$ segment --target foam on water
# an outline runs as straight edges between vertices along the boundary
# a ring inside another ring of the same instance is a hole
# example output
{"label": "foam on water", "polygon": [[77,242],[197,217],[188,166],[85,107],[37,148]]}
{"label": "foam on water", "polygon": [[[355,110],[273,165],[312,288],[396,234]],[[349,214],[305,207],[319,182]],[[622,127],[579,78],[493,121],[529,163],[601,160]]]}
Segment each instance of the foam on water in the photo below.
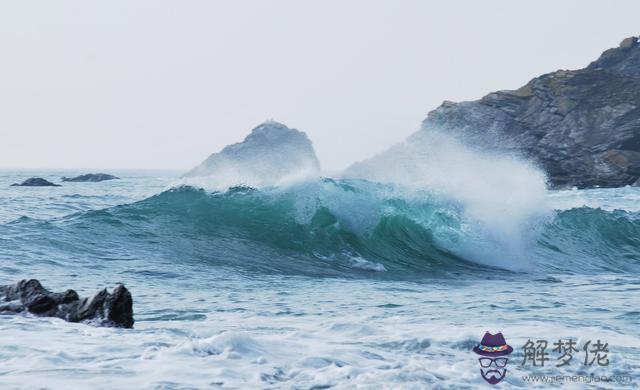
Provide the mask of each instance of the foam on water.
{"label": "foam on water", "polygon": [[559,210],[566,210],[583,207],[598,208],[609,211],[620,210],[624,210],[630,212],[640,212],[640,187],[635,187],[627,186],[615,189],[616,190],[599,188],[580,190],[575,189],[569,190],[556,191],[549,193],[548,198],[554,209]]}
{"label": "foam on water", "polygon": [[[141,294],[136,306],[139,319],[134,330],[95,328],[54,319],[5,317],[0,325],[2,372],[0,383],[1,387],[102,388],[304,388],[333,387],[343,389],[358,387],[419,388],[482,387],[476,356],[470,351],[485,330],[502,331],[514,348],[505,385],[527,387],[521,377],[533,372],[566,375],[581,373],[633,375],[640,366],[640,338],[633,322],[617,319],[619,313],[628,312],[623,295],[638,283],[631,278],[596,278],[566,277],[560,282],[538,282],[506,277],[498,285],[493,281],[473,281],[455,284],[326,280],[299,278],[263,280],[221,274],[206,282],[198,281],[198,288],[188,289],[189,281],[164,281],[187,311],[207,313],[201,320],[152,319],[150,315],[161,301],[152,294]],[[579,343],[599,339],[609,343],[610,366],[581,368],[577,355],[573,366],[557,368],[534,369],[520,366],[522,345],[531,337],[548,339],[573,338]],[[598,303],[601,292],[592,286],[611,289],[605,311]],[[598,388],[620,388],[624,385],[601,383]],[[144,281],[133,283],[136,291],[145,291]],[[548,388],[544,383],[533,387]],[[40,342],[46,334],[48,343]]]}

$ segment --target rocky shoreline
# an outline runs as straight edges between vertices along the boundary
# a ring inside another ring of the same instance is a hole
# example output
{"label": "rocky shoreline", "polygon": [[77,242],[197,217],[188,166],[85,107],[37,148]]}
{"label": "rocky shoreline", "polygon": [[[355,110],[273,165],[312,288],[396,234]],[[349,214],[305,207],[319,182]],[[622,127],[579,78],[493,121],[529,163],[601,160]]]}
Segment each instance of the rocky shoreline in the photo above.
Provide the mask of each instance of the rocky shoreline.
{"label": "rocky shoreline", "polygon": [[581,70],[560,70],[537,77],[517,90],[492,92],[479,100],[459,103],[445,102],[429,114],[422,124],[421,132],[436,130],[447,133],[474,147],[522,155],[538,164],[547,173],[549,186],[553,188],[577,187],[582,188],[640,185],[640,44],[637,37],[631,37],[622,41],[619,47],[607,50],[596,60]]}

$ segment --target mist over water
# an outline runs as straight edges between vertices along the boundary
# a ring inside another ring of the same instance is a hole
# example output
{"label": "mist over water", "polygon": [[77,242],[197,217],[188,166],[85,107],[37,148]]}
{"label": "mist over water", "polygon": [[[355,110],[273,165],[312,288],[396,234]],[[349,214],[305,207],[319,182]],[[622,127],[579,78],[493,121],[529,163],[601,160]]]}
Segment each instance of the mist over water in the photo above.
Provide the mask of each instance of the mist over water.
{"label": "mist over water", "polygon": [[441,199],[449,201],[460,209],[465,221],[466,237],[461,242],[451,243],[456,246],[455,252],[463,257],[485,264],[516,270],[530,269],[529,250],[537,238],[541,226],[551,216],[551,209],[545,197],[547,192],[544,173],[529,162],[519,157],[476,149],[438,131],[433,130],[419,132],[389,150],[362,163],[356,163],[344,173],[344,177],[358,177],[379,182],[402,184],[406,188],[426,191]]}

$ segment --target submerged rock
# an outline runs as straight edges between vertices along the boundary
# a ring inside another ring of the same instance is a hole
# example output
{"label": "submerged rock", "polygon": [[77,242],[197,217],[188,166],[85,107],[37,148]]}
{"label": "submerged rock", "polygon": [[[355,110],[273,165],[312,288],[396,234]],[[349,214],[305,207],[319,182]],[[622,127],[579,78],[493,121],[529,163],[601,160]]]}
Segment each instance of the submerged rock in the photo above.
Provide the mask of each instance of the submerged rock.
{"label": "submerged rock", "polygon": [[30,187],[37,186],[61,186],[58,184],[56,184],[49,181],[45,179],[38,177],[33,177],[26,180],[21,183],[15,183],[10,185],[13,186],[26,186]]}
{"label": "submerged rock", "polygon": [[102,173],[90,174],[80,175],[72,178],[62,177],[62,181],[69,182],[99,182],[109,180],[114,180],[120,178],[113,175]]}
{"label": "submerged rock", "polygon": [[268,121],[253,129],[251,133],[242,142],[226,146],[223,150],[210,156],[198,166],[186,173],[184,177],[205,176],[214,175],[219,182],[231,185],[239,184],[254,185],[258,186],[274,184],[284,178],[319,171],[319,163],[314,151],[312,144],[305,133],[289,127],[274,121]]}
{"label": "submerged rock", "polygon": [[0,286],[0,313],[18,313],[27,311],[39,316],[56,317],[72,322],[81,322],[88,321],[97,325],[127,328],[132,328],[134,324],[131,293],[122,285],[117,285],[111,294],[104,289],[91,298],[80,298],[74,290],[69,290],[59,293],[53,293],[42,286],[38,280],[24,280],[12,285]]}

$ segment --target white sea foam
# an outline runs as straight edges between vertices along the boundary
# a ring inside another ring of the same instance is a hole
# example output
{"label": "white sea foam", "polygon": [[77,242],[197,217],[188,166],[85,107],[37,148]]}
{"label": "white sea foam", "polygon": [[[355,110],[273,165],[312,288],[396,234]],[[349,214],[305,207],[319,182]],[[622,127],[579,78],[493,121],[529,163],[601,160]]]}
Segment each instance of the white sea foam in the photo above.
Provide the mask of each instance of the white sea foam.
{"label": "white sea foam", "polygon": [[359,256],[354,256],[350,258],[352,267],[364,270],[379,272],[383,272],[387,270],[386,269],[383,264],[375,262],[369,261]]}
{"label": "white sea foam", "polygon": [[[468,285],[359,281],[289,279],[256,281],[220,278],[213,283],[218,289],[181,291],[177,294],[191,310],[209,310],[206,319],[198,321],[144,320],[138,322],[134,330],[96,328],[55,319],[14,316],[5,316],[0,324],[1,388],[94,388],[98,389],[193,388],[307,388],[329,386],[340,388],[458,388],[483,386],[476,355],[471,350],[486,331],[502,331],[515,352],[511,357],[504,386],[525,386],[521,377],[537,371],[529,366],[522,367],[522,347],[529,338],[545,339],[551,342],[572,337],[581,346],[588,340],[601,340],[609,344],[610,366],[582,368],[583,356],[577,353],[571,366],[555,367],[556,356],[549,347],[546,373],[571,376],[582,371],[599,375],[630,374],[640,361],[640,344],[631,327],[617,320],[616,330],[609,327],[611,320],[597,309],[599,292],[583,279],[566,277],[563,283],[522,285],[519,280],[504,280],[499,283],[477,281]],[[137,309],[142,319],[159,301],[151,295],[141,299]],[[608,310],[625,311],[627,302],[623,296],[611,295]],[[625,282],[616,275],[619,290],[635,282],[630,278]],[[566,306],[557,308],[557,295],[563,295]],[[615,383],[602,383],[602,388],[620,388]],[[214,295],[215,301],[197,302],[208,295]],[[525,294],[513,295],[513,289],[524,290]]]}
{"label": "white sea foam", "polygon": [[552,205],[554,209],[564,210],[581,207],[599,208],[610,211],[618,209],[633,212],[640,212],[640,187],[628,187],[612,189],[603,189],[599,188],[580,190],[575,189],[558,191],[551,191],[548,195],[549,201]]}

